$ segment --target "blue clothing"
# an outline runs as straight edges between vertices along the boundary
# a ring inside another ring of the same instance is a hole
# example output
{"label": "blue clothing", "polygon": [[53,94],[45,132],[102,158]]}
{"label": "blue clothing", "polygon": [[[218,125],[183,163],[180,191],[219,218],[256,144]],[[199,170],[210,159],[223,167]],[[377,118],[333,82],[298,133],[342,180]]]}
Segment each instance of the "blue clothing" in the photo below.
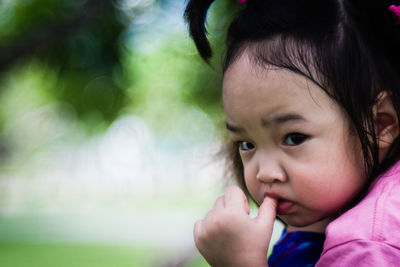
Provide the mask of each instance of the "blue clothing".
{"label": "blue clothing", "polygon": [[278,242],[274,245],[272,253],[268,259],[269,267],[311,267],[315,265],[319,259],[322,252],[325,238],[325,234],[312,232],[303,232],[299,231],[295,232],[288,232],[284,230]]}

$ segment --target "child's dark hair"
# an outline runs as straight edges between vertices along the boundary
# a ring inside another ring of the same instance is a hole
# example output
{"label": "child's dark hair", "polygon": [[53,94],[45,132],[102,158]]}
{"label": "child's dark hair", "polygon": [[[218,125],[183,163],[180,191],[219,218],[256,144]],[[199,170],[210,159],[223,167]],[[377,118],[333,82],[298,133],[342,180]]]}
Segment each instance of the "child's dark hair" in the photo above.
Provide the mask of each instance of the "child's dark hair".
{"label": "child's dark hair", "polygon": [[[397,1],[378,0],[374,1],[348,0],[310,0],[306,1],[296,0],[247,0],[242,10],[237,13],[228,30],[226,56],[223,68],[224,72],[245,50],[254,63],[263,67],[274,66],[287,69],[306,77],[318,85],[339,105],[349,118],[353,129],[358,136],[362,147],[367,173],[371,179],[392,165],[400,157],[400,142],[398,136],[383,161],[378,163],[378,147],[376,139],[372,106],[376,103],[379,94],[384,91],[388,93],[399,118],[400,118],[400,25],[396,23],[388,8]],[[210,46],[207,40],[205,26],[206,14],[213,0],[190,0],[185,11],[185,18],[189,25],[190,33],[201,56],[207,61],[212,55]],[[231,145],[231,157],[239,183],[245,188],[243,176],[243,167],[239,157],[237,148]]]}

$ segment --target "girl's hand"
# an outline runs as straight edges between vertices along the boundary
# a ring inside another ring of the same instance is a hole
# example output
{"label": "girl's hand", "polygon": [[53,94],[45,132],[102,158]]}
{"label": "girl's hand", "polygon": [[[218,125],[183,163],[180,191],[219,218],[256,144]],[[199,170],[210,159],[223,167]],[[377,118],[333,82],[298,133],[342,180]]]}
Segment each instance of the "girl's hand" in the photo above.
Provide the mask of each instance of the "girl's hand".
{"label": "girl's hand", "polygon": [[226,191],[225,195],[217,199],[212,210],[208,212],[204,220],[197,221],[194,228],[194,237],[197,248],[210,265],[214,267],[233,267],[240,266],[263,267],[268,266],[266,257],[276,215],[276,200],[271,198],[265,198],[259,209],[258,217],[252,218],[249,215],[249,207],[247,199],[243,191],[238,186],[231,186]]}

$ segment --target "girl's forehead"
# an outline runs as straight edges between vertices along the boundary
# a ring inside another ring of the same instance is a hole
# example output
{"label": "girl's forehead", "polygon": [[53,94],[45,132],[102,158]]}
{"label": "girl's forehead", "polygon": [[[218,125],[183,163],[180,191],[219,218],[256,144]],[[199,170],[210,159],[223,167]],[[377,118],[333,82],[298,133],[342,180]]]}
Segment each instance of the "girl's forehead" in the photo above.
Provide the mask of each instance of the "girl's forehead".
{"label": "girl's forehead", "polygon": [[238,92],[241,88],[246,87],[256,86],[257,80],[262,78],[263,76],[267,75],[267,70],[262,68],[251,62],[249,57],[245,52],[229,66],[224,74],[223,79],[223,97],[225,97],[226,93],[234,94]]}
{"label": "girl's forehead", "polygon": [[[307,88],[307,83],[306,78],[291,71],[273,66],[261,66],[252,62],[247,54],[244,54],[231,64],[224,74],[223,83],[223,98],[230,96],[245,95],[252,93],[268,94],[281,93],[289,87],[292,88]],[[296,94],[310,93],[306,90],[303,91],[299,90],[292,90],[291,94],[298,95]],[[282,88],[282,91],[278,90],[269,90],[269,92],[265,92],[266,88]]]}
{"label": "girl's forehead", "polygon": [[255,70],[260,69],[259,71],[261,71],[261,70],[259,66],[256,65],[258,64],[253,64],[250,57],[251,57],[248,52],[243,52],[236,60],[232,61],[228,68],[226,70],[224,74],[224,81],[226,79],[225,78],[229,78],[230,76],[235,75],[239,72],[247,73],[257,71]]}
{"label": "girl's forehead", "polygon": [[264,68],[259,65],[253,63],[245,56],[241,56],[228,68],[224,76],[223,85],[223,101],[226,115],[229,117],[239,115],[249,111],[258,113],[271,114],[282,111],[289,111],[287,110],[309,113],[325,114],[329,116],[326,112],[331,113],[337,113],[340,108],[318,85],[301,75],[285,69],[279,68]]}

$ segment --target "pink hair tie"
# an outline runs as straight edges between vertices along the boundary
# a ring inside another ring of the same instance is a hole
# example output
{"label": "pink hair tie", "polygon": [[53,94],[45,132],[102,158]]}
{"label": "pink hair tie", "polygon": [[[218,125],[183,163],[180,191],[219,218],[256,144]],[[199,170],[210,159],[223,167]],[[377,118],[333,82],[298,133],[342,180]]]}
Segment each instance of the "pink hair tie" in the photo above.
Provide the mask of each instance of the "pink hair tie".
{"label": "pink hair tie", "polygon": [[392,13],[396,24],[400,24],[400,6],[391,5],[388,10]]}
{"label": "pink hair tie", "polygon": [[246,0],[236,0],[239,2],[237,3],[244,4],[246,3]]}

